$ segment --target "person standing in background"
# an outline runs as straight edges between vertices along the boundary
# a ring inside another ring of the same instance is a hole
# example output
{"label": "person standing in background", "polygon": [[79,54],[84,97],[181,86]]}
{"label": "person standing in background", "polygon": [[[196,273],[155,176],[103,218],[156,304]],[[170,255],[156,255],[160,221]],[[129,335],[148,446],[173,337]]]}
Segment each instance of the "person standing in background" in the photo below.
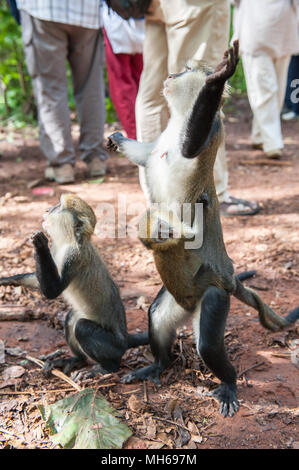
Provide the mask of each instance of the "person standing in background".
{"label": "person standing in background", "polygon": [[284,104],[284,109],[282,115],[282,119],[286,121],[295,120],[299,120],[299,55],[292,55],[288,71],[287,83],[285,99]]}
{"label": "person standing in background", "polygon": [[[282,119],[287,121],[290,120],[295,120],[299,119],[299,49],[296,55],[292,55],[288,71],[287,84],[284,106],[285,109],[282,115]],[[299,0],[294,6],[296,6],[297,19],[298,35],[299,37]]]}
{"label": "person standing in background", "polygon": [[89,176],[98,176],[106,173],[106,160],[109,156],[102,146],[105,120],[105,92],[103,76],[104,54],[104,41],[102,29],[102,20],[99,0],[77,0],[73,3],[66,0],[17,0],[17,6],[20,11],[23,40],[28,71],[31,76],[38,112],[40,146],[49,163],[44,176],[61,184],[74,182],[75,151],[72,140],[70,115],[68,103],[68,89],[66,63],[67,59],[71,67],[74,94],[80,125],[79,148],[81,152],[81,158],[86,164]]}
{"label": "person standing in background", "polygon": [[[144,66],[140,81],[139,90],[136,101],[136,114],[137,140],[144,142],[152,141],[156,139],[166,127],[169,116],[167,105],[162,93],[163,82],[170,73],[177,73],[181,71],[188,59],[205,60],[209,65],[214,66],[221,60],[229,42],[230,12],[229,0],[158,0],[152,0],[146,17],[145,38],[143,53]],[[258,212],[259,208],[257,203],[236,198],[230,195],[227,190],[228,184],[228,173],[224,141],[218,151],[214,169],[215,186],[220,204],[221,215],[251,215]],[[143,169],[140,169],[140,183],[147,199],[149,199]]]}
{"label": "person standing in background", "polygon": [[296,8],[298,8],[298,0],[239,0],[235,0],[234,19],[234,31],[233,40],[239,39],[241,53],[249,101],[253,114],[251,141],[254,148],[262,149],[268,158],[281,158],[284,145],[281,128],[280,113],[284,101],[287,77],[287,73],[291,55],[299,51],[298,27],[296,17]]}
{"label": "person standing in background", "polygon": [[103,16],[107,71],[110,96],[121,124],[126,133],[128,138],[136,139],[135,105],[143,63],[142,52],[144,40],[144,18],[136,19],[131,18],[127,20],[123,19],[116,13],[112,9],[108,9],[107,4],[103,1]]}

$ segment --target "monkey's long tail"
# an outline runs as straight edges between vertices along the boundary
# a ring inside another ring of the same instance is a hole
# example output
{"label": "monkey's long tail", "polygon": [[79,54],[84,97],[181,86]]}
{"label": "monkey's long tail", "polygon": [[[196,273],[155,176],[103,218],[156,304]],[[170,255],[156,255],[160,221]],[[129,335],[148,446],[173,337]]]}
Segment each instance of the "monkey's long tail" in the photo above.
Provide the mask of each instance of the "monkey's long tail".
{"label": "monkey's long tail", "polygon": [[134,334],[128,334],[128,346],[129,348],[134,347],[136,347],[140,345],[144,345],[149,344],[149,338],[148,331],[145,331],[145,332]]}
{"label": "monkey's long tail", "polygon": [[7,277],[0,278],[0,286],[23,286],[29,288],[35,289],[39,289],[39,283],[35,274],[36,273],[27,273],[23,274],[20,274]]}
{"label": "monkey's long tail", "polygon": [[285,317],[283,317],[274,312],[269,306],[265,304],[259,296],[253,289],[243,286],[237,276],[236,278],[236,289],[233,295],[238,299],[247,305],[252,307],[258,311],[260,323],[266,328],[275,331],[281,329],[290,325],[294,323],[299,317],[299,306],[293,310]]}
{"label": "monkey's long tail", "polygon": [[245,271],[240,273],[236,275],[237,279],[240,279],[238,280],[243,281],[252,277],[256,274],[256,270],[251,270],[249,271]]}

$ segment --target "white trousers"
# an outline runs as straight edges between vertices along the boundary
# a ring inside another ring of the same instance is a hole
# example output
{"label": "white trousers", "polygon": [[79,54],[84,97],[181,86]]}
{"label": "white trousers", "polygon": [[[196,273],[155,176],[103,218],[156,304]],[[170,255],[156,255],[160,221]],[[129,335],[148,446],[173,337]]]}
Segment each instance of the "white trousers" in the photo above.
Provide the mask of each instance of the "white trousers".
{"label": "white trousers", "polygon": [[262,144],[265,152],[283,148],[283,141],[281,128],[280,113],[283,105],[285,94],[288,68],[290,57],[286,56],[275,59],[266,54],[255,56],[243,53],[242,58],[247,87],[248,98],[253,113],[252,130],[251,140],[253,144]]}
{"label": "white trousers", "polygon": [[[169,74],[180,72],[189,58],[202,59],[214,66],[220,61],[228,45],[229,35],[230,9],[228,0],[152,0],[149,12],[146,16],[146,31],[143,56],[144,63],[136,103],[136,117],[137,139],[146,142],[153,141],[160,135],[167,125],[169,114],[166,102],[162,94],[163,82]],[[214,169],[214,176],[217,194],[220,201],[224,199],[228,182],[228,174],[224,142],[218,151]],[[140,184],[148,200],[147,190],[145,186],[142,168],[140,174]]]}

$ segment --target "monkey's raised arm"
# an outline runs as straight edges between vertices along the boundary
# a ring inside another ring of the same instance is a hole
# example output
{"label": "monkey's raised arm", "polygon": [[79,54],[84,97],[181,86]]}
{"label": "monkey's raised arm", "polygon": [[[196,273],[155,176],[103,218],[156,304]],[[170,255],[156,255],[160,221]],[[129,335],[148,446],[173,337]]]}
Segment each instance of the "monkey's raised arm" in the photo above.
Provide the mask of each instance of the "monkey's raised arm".
{"label": "monkey's raised arm", "polygon": [[139,142],[133,139],[125,138],[120,132],[116,132],[109,136],[107,146],[108,150],[119,151],[125,154],[128,159],[134,163],[140,166],[145,166],[149,156],[154,148],[154,142],[145,143]]}
{"label": "monkey's raised arm", "polygon": [[187,124],[186,136],[182,146],[182,155],[186,158],[195,158],[208,144],[210,140],[219,127],[219,117],[216,116],[221,100],[226,80],[232,76],[236,69],[239,58],[239,46],[238,41],[235,41],[232,48],[226,51],[222,61],[216,67],[214,73],[206,77],[206,83],[200,91],[193,108]]}
{"label": "monkey's raised arm", "polygon": [[42,293],[49,299],[53,299],[60,295],[68,286],[72,279],[72,271],[74,258],[71,253],[67,254],[62,268],[61,275],[59,275],[57,267],[53,259],[48,246],[48,240],[43,232],[37,231],[32,237],[32,241],[35,248],[36,274],[40,287]]}

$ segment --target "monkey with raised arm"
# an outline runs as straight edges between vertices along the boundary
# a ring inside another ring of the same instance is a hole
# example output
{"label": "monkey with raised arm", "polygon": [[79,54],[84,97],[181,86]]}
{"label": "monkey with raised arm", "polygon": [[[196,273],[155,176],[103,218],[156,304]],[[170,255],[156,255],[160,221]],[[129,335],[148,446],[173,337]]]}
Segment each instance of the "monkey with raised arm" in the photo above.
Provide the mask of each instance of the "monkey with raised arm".
{"label": "monkey with raised arm", "polygon": [[108,372],[113,372],[119,369],[122,356],[128,348],[148,343],[148,332],[137,334],[127,334],[125,310],[120,297],[119,289],[111,277],[97,250],[90,240],[96,224],[96,217],[91,207],[84,201],[75,195],[71,194],[63,194],[58,204],[51,208],[44,216],[43,228],[51,240],[51,247],[49,248],[48,239],[44,233],[40,231],[33,234],[32,239],[35,251],[36,272],[12,276],[0,279],[0,285],[20,285],[31,288],[39,288],[48,299],[53,299],[62,294],[65,299],[72,309],[67,315],[65,323],[65,333],[66,339],[74,355],[72,358],[58,359],[47,365],[47,369],[54,367],[62,367],[65,373],[70,373],[72,369],[81,365],[89,358],[100,365],[95,371]]}
{"label": "monkey with raised arm", "polygon": [[[223,59],[214,71],[201,62],[191,61],[182,73],[172,74],[165,80],[163,92],[168,103],[171,115],[166,129],[155,142],[143,144],[123,137],[119,132],[110,136],[109,147],[121,151],[133,162],[145,168],[145,175],[152,202],[163,204],[174,216],[169,218],[154,210],[151,218],[142,219],[140,238],[147,247],[153,250],[156,266],[164,284],[149,310],[149,339],[155,362],[151,365],[127,374],[122,380],[129,382],[135,379],[149,379],[158,383],[161,372],[171,364],[171,347],[176,335],[176,328],[192,316],[197,349],[204,362],[222,383],[213,393],[220,403],[220,411],[223,416],[233,416],[239,407],[236,388],[236,373],[226,354],[224,344],[224,330],[230,306],[230,294],[235,295],[240,300],[258,310],[261,323],[266,328],[275,329],[290,325],[299,317],[299,307],[285,317],[279,316],[263,303],[257,293],[243,286],[234,272],[233,265],[225,249],[213,176],[213,168],[218,148],[223,136],[223,125],[221,117],[221,106],[226,93],[226,81],[234,74],[238,61],[238,41],[225,53]],[[202,227],[203,243],[197,249],[186,249],[185,243],[192,233],[196,234]],[[190,204],[192,218],[189,229],[182,223],[182,206],[185,202]],[[195,205],[199,202],[203,203],[203,228],[195,217]],[[164,237],[166,228],[169,234]]]}

